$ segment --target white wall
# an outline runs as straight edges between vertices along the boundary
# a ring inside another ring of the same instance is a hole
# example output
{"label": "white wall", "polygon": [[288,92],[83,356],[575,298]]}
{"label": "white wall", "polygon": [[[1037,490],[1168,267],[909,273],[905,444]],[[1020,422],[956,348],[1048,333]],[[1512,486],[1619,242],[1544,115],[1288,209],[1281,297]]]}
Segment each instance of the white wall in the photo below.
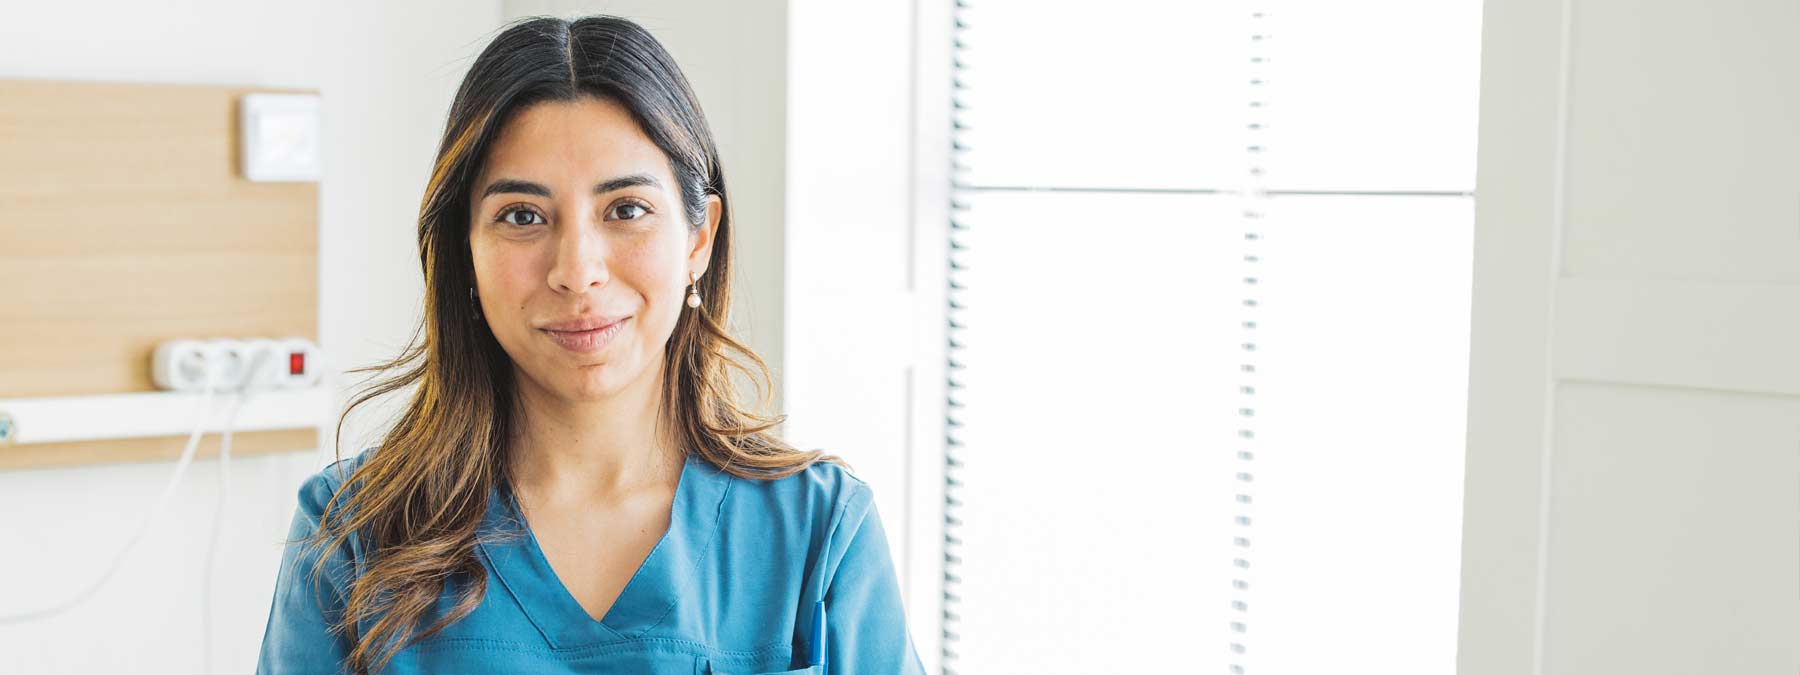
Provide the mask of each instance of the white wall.
{"label": "white wall", "polygon": [[[103,2],[10,2],[0,7],[0,77],[221,84],[316,89],[324,99],[325,171],[320,187],[320,341],[331,363],[340,368],[367,364],[397,354],[417,320],[422,289],[415,242],[417,208],[454,87],[501,17],[499,0],[435,2],[238,2],[227,0],[146,3],[115,0]],[[196,462],[170,511],[96,598],[66,615],[34,624],[0,626],[0,673],[202,673],[200,621],[201,570],[217,493],[215,462]],[[71,594],[96,577],[160,489],[172,464],[142,463],[0,473],[0,613],[40,606]],[[215,569],[215,672],[249,672],[253,669],[297,485],[323,461],[310,447],[298,453],[234,461],[230,508]],[[358,415],[344,432],[350,453],[379,430],[379,415]],[[338,411],[352,382],[339,380]],[[319,446],[329,454],[329,426]]]}
{"label": "white wall", "polygon": [[1458,671],[1461,675],[1671,675],[1701,673],[1792,675],[1800,670],[1800,357],[1800,164],[1800,4],[1789,0],[1644,3],[1627,0],[1489,0],[1484,17],[1467,464]]}

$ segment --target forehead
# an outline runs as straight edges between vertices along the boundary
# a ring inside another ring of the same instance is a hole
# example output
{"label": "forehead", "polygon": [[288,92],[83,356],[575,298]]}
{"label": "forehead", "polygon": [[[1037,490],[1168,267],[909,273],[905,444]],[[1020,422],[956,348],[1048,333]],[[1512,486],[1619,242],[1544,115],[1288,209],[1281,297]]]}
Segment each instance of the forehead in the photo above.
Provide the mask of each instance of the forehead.
{"label": "forehead", "polygon": [[488,150],[486,160],[473,189],[480,190],[487,182],[501,177],[541,181],[589,182],[642,171],[662,178],[667,186],[669,178],[667,157],[641,129],[624,106],[614,101],[585,96],[574,101],[543,101],[518,111],[507,121]]}

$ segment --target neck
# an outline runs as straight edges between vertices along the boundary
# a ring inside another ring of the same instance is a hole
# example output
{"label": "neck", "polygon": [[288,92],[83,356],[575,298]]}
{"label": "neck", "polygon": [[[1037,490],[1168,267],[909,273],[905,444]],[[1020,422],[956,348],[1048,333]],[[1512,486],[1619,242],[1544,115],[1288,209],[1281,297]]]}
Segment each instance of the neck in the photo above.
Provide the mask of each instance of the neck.
{"label": "neck", "polygon": [[616,501],[646,490],[672,490],[684,459],[662,432],[660,402],[662,387],[660,366],[611,396],[593,399],[572,399],[540,386],[521,372],[515,371],[519,394],[514,418],[519,421],[509,455],[515,489],[535,502],[568,504]]}

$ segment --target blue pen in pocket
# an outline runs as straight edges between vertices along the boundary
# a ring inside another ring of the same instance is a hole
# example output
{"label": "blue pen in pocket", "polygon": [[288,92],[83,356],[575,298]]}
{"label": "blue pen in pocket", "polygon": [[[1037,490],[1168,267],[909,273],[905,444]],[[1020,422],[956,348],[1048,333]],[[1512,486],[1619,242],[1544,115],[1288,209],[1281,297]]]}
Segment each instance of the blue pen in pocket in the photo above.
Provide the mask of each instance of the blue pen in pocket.
{"label": "blue pen in pocket", "polygon": [[809,641],[809,653],[807,665],[812,666],[820,666],[821,675],[825,673],[826,642],[827,637],[826,628],[825,606],[823,600],[815,601],[815,606]]}

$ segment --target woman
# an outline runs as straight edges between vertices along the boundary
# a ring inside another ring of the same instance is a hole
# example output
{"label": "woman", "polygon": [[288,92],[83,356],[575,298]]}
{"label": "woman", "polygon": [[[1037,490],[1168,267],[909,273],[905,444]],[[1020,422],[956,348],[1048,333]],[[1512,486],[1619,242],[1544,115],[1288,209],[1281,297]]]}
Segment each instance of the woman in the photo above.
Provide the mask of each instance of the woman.
{"label": "woman", "polygon": [[[796,450],[767,431],[782,421],[745,412],[733,396],[732,368],[769,380],[763,361],[729,335],[731,218],[719,157],[696,97],[666,51],[636,23],[603,15],[572,21],[538,17],[512,24],[480,53],[457,92],[419,217],[419,237],[427,298],[419,337],[397,360],[356,371],[399,371],[361,393],[344,413],[375,396],[416,384],[409,407],[378,445],[315,474],[303,484],[258,664],[262,673],[824,673],[923,673],[904,620],[893,562],[869,489],[837,457]],[[747,356],[755,370],[727,357],[728,349]]]}

